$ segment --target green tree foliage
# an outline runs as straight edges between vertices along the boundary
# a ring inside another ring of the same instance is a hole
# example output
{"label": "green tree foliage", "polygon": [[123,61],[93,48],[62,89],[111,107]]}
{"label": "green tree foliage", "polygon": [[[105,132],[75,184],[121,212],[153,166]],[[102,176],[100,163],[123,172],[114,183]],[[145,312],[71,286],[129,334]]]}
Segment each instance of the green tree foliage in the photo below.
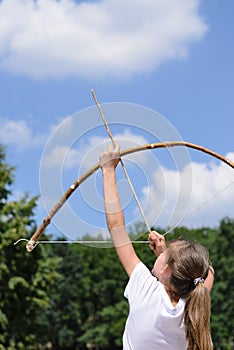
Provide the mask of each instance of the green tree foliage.
{"label": "green tree foliage", "polygon": [[233,253],[234,245],[234,220],[226,218],[221,221],[219,229],[216,232],[216,238],[215,242],[210,249],[212,256],[212,260],[215,270],[215,282],[212,293],[212,322],[213,338],[215,349],[230,350],[234,349],[234,274],[234,257]]}
{"label": "green tree foliage", "polygon": [[17,349],[34,349],[33,344],[38,341],[35,331],[40,326],[37,322],[37,315],[48,306],[50,302],[49,289],[58,276],[57,267],[60,260],[56,257],[50,257],[46,251],[40,248],[32,255],[28,254],[20,245],[14,246],[14,242],[20,238],[29,236],[35,228],[35,224],[33,219],[33,210],[36,205],[36,197],[29,199],[27,195],[18,200],[10,200],[13,195],[11,188],[14,182],[14,168],[9,166],[5,160],[6,156],[5,150],[1,145],[0,150],[0,277],[1,281],[0,296],[0,349],[8,350]]}

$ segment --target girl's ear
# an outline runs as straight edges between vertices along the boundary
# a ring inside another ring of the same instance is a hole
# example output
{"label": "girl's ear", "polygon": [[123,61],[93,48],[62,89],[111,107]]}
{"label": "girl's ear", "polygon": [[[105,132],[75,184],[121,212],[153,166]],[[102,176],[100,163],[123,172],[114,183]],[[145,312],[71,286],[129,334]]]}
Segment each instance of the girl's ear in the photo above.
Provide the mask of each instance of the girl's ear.
{"label": "girl's ear", "polygon": [[168,264],[165,264],[165,265],[162,269],[161,273],[164,277],[165,278],[169,278],[171,274],[171,270]]}

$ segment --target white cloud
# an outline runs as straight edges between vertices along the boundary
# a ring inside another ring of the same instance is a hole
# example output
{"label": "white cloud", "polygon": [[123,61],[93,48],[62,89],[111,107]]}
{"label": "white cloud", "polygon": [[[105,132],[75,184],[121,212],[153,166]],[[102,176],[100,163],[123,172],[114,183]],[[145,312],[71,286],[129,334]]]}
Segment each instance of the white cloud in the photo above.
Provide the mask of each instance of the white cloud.
{"label": "white cloud", "polygon": [[[162,227],[173,226],[179,224],[192,227],[197,227],[215,225],[219,224],[219,220],[226,216],[233,217],[234,213],[233,207],[234,189],[234,176],[233,169],[222,163],[217,164],[212,162],[205,164],[192,162],[185,167],[182,172],[162,168],[154,173],[153,180],[150,184],[149,188],[144,188],[143,192],[145,195],[145,202],[147,202],[146,211],[146,215],[149,219],[152,225],[158,225]],[[234,153],[229,153],[226,157],[234,161]],[[189,167],[191,167],[192,173],[192,178],[190,178],[190,172]],[[192,180],[191,187],[186,185]]]}
{"label": "white cloud", "polygon": [[187,57],[190,43],[202,38],[207,30],[207,26],[199,13],[199,0],[107,0],[77,3],[73,0],[1,0],[0,5],[0,67],[14,73],[25,74],[33,78],[62,77],[70,75],[76,75],[86,77],[99,78],[107,75],[119,77],[126,77],[136,73],[152,71],[168,59]]}
{"label": "white cloud", "polygon": [[24,150],[29,147],[40,145],[44,141],[44,137],[42,135],[38,134],[34,134],[30,127],[27,125],[26,121],[22,120],[16,121],[5,119],[2,118],[0,121],[1,122],[0,135],[0,142],[7,145],[13,145],[17,147],[20,151]]}

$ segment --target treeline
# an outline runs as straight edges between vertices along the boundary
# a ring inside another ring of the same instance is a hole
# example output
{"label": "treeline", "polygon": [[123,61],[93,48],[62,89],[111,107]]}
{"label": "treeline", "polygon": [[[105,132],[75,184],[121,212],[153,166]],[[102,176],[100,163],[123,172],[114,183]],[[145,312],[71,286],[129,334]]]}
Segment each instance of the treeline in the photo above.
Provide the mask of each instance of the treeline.
{"label": "treeline", "polygon": [[[0,295],[0,350],[44,350],[48,349],[59,350],[77,349],[122,350],[122,335],[128,311],[128,305],[122,294],[127,282],[127,277],[116,256],[114,249],[107,246],[101,248],[78,244],[50,244],[38,245],[32,253],[27,253],[23,244],[13,245],[21,237],[30,237],[36,228],[33,211],[36,207],[37,198],[30,198],[26,195],[18,201],[10,201],[14,181],[14,168],[7,164],[5,149],[0,146],[0,276],[1,280]],[[196,240],[203,244],[209,249],[211,261],[215,271],[215,282],[212,292],[212,312],[211,325],[215,350],[234,350],[234,257],[233,253],[234,243],[234,219],[224,218],[218,228],[204,228],[191,230],[185,227],[176,229],[172,235],[168,235],[168,239],[180,237]],[[153,264],[155,259],[147,244],[137,244],[135,248],[139,256],[150,268]],[[141,225],[136,226],[133,230],[138,236],[141,231]],[[147,239],[147,235],[142,235],[141,240]],[[50,239],[47,235],[43,239]]]}

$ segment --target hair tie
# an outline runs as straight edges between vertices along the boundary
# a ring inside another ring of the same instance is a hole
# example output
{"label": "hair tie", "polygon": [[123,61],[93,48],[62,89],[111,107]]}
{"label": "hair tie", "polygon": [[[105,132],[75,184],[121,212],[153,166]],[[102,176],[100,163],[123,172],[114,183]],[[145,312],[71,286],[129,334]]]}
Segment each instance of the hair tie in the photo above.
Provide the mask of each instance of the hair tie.
{"label": "hair tie", "polygon": [[203,283],[206,281],[201,277],[197,277],[199,278],[195,278],[194,280],[194,284],[196,287],[198,283]]}

